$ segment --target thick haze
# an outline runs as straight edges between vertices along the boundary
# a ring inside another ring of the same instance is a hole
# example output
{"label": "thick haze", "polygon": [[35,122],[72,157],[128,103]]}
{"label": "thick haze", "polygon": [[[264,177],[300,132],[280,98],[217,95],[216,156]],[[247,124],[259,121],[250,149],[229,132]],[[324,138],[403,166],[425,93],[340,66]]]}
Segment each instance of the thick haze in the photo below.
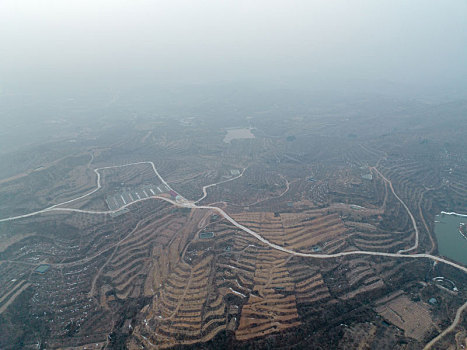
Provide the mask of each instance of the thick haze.
{"label": "thick haze", "polygon": [[80,86],[89,90],[138,84],[206,84],[224,82],[249,82],[269,84],[321,83],[336,84],[346,81],[383,81],[409,86],[458,87],[465,89],[467,78],[467,2],[463,0],[401,0],[379,1],[372,0],[338,1],[321,0],[279,1],[272,0],[200,1],[84,0],[79,1],[49,0],[1,0],[0,5],[0,82],[2,91],[19,90],[58,90]]}

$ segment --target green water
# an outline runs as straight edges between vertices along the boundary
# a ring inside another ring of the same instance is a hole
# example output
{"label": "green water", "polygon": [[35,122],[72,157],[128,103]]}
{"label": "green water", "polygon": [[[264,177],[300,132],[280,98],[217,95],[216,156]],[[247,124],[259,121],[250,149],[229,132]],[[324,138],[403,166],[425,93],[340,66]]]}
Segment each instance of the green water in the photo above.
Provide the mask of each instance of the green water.
{"label": "green water", "polygon": [[435,217],[435,233],[437,238],[439,254],[463,264],[467,265],[467,240],[459,232],[459,227],[460,223],[467,223],[467,217],[454,215],[440,214]]}

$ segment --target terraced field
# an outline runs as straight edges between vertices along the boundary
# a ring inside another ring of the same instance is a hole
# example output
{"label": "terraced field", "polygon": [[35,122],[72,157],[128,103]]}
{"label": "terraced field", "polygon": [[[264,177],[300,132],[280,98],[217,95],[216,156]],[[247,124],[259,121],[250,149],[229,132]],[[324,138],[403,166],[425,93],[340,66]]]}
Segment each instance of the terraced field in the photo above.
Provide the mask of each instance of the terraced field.
{"label": "terraced field", "polygon": [[298,214],[287,213],[275,214],[276,213],[253,212],[238,214],[232,216],[236,221],[248,227],[257,232],[261,232],[262,236],[274,243],[299,252],[312,252],[321,251],[332,252],[343,247],[348,236],[348,232],[344,226],[342,221],[337,214],[326,214],[321,210],[316,210]]}
{"label": "terraced field", "polygon": [[[95,140],[99,145],[81,149],[72,156],[55,159],[44,156],[44,168],[27,169],[0,182],[1,216],[19,215],[65,201],[64,207],[86,212],[48,211],[0,223],[0,349],[33,348],[39,342],[48,348],[117,348],[142,349],[175,348],[179,349],[324,348],[420,349],[454,322],[456,312],[466,299],[467,279],[463,273],[444,263],[434,263],[421,253],[437,254],[437,244],[433,232],[434,218],[441,210],[467,212],[467,187],[465,149],[459,130],[450,143],[414,122],[414,129],[401,115],[375,120],[372,109],[341,120],[347,109],[335,109],[314,119],[301,110],[290,117],[288,109],[253,112],[246,123],[243,115],[234,120],[254,126],[255,139],[222,142],[225,128],[208,119],[170,125],[167,118],[155,121],[135,119],[135,128],[120,132],[110,141]],[[464,343],[465,322],[460,318],[454,332],[446,335],[436,345],[441,348]],[[148,163],[132,164],[152,160],[167,184],[165,191],[138,201],[130,198],[165,184]],[[122,204],[118,196],[131,200],[125,211],[117,212],[108,202],[116,198],[118,209]],[[96,168],[100,168],[102,186],[88,196],[84,195],[96,189]],[[440,276],[452,282],[456,289],[439,284]],[[339,255],[354,251],[374,252],[373,256],[363,254]],[[311,255],[336,254],[323,260]],[[371,134],[361,125],[371,125]],[[255,233],[272,244],[263,243]],[[311,254],[297,257],[293,252]]]}

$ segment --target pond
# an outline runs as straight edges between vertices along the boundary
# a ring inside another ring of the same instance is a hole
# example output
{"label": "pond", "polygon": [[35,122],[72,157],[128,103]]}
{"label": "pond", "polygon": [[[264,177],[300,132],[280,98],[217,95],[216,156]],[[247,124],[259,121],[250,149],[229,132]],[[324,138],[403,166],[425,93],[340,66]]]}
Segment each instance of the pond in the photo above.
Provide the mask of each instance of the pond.
{"label": "pond", "polygon": [[255,138],[255,135],[251,132],[252,128],[236,128],[232,129],[228,129],[226,130],[227,134],[225,136],[222,142],[229,143],[233,140],[238,139],[251,139]]}
{"label": "pond", "polygon": [[467,265],[467,240],[460,232],[460,227],[462,223],[467,224],[467,215],[452,213],[441,212],[440,214],[435,217],[435,233],[437,238],[439,254],[463,264]]}

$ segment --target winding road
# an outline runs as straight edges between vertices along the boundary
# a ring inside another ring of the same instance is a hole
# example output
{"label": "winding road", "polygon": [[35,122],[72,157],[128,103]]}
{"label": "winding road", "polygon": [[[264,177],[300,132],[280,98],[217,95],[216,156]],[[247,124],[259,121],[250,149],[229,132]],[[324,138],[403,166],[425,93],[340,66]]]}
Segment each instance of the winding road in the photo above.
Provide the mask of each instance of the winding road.
{"label": "winding road", "polygon": [[[101,211],[94,211],[59,207],[90,196],[102,188],[100,170],[118,168],[142,164],[150,164],[153,170],[158,179],[170,190],[173,190],[160,175],[152,161],[145,161],[121,165],[104,167],[93,169],[97,176],[97,187],[93,190],[79,197],[63,202],[54,205],[38,211],[23,215],[0,219],[0,222],[12,221],[54,211],[77,212],[82,213],[102,215],[115,213],[135,203],[153,199],[163,200],[175,206],[184,208],[214,210],[236,227],[247,233],[268,246],[279,251],[296,256],[319,259],[330,259],[354,255],[362,255],[409,259],[418,259],[423,258],[446,264],[467,273],[467,268],[456,263],[434,255],[428,254],[401,254],[417,249],[419,244],[419,231],[414,217],[407,205],[396,193],[391,182],[375,167],[369,168],[374,171],[390,186],[391,190],[394,195],[406,210],[412,222],[415,232],[415,241],[413,246],[407,249],[401,250],[396,253],[390,253],[356,250],[331,254],[309,253],[294,251],[276,244],[269,241],[258,233],[242,225],[236,221],[220,208],[213,206],[196,204],[207,196],[207,188],[230,181],[234,180],[242,176],[247,168],[244,168],[241,174],[233,178],[209,185],[203,186],[203,196],[196,201],[190,201],[181,196],[177,200],[155,195],[129,203],[117,210]],[[454,330],[460,320],[462,312],[467,308],[467,302],[458,309],[453,323],[424,347],[429,350],[433,345],[447,334]]]}
{"label": "winding road", "polygon": [[197,203],[201,201],[205,198],[207,197],[207,189],[211,187],[217,186],[217,185],[229,182],[239,178],[243,176],[244,173],[248,167],[245,167],[240,174],[232,178],[222,181],[208,185],[202,187],[203,194],[204,195],[193,203]]}
{"label": "winding road", "polygon": [[432,346],[446,335],[454,330],[455,328],[458,324],[461,318],[461,315],[464,310],[467,309],[467,302],[466,302],[458,309],[456,313],[455,318],[452,324],[436,337],[434,338],[428,343],[426,345],[423,350],[428,350],[432,348]]}
{"label": "winding road", "polygon": [[153,170],[158,178],[169,190],[173,190],[168,184],[160,175],[157,170],[154,163],[150,161],[144,161],[140,162],[137,162],[114,166],[110,166],[97,168],[93,170],[97,177],[97,185],[95,189],[83,195],[73,199],[56,204],[41,210],[22,215],[16,216],[0,219],[0,222],[12,221],[33,216],[44,213],[52,211],[64,211],[84,213],[93,214],[110,214],[115,213],[135,203],[155,197],[150,197],[137,200],[127,204],[116,210],[104,211],[95,211],[83,210],[71,208],[64,208],[60,206],[71,203],[87,197],[93,194],[101,189],[101,175],[99,171],[101,170],[119,168],[143,164],[147,164],[151,165]]}
{"label": "winding road", "polygon": [[414,217],[412,213],[408,207],[405,203],[396,193],[393,187],[393,186],[392,182],[388,179],[375,167],[370,167],[370,169],[376,172],[385,182],[389,184],[391,190],[396,199],[400,202],[407,212],[412,222],[413,227],[415,231],[415,241],[413,246],[407,249],[397,251],[399,252],[397,253],[404,253],[417,249],[419,245],[419,230]]}

